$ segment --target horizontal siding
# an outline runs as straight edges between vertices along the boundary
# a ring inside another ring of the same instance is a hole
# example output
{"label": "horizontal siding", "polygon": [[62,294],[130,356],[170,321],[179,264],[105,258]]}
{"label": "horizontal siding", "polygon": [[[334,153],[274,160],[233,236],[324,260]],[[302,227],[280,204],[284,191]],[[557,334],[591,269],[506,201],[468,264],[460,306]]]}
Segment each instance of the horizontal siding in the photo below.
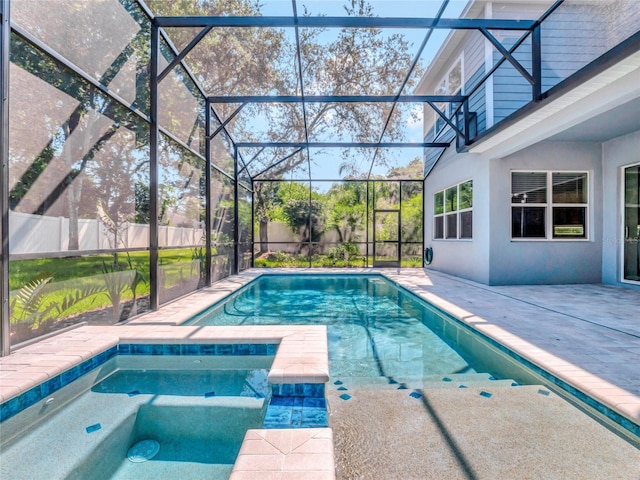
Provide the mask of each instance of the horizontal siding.
{"label": "horizontal siding", "polygon": [[485,55],[484,50],[484,37],[478,32],[472,32],[467,35],[463,45],[464,65],[464,70],[465,76],[464,81],[465,85],[471,84],[474,75],[480,68],[484,69],[484,59]]}
{"label": "horizontal siding", "polygon": [[437,148],[431,148],[429,149],[425,149],[424,172],[425,176],[431,169],[443,151],[445,149]]}
{"label": "horizontal siding", "polygon": [[543,22],[541,27],[543,92],[547,90],[588,64],[640,29],[640,11],[637,0],[608,0],[608,1],[587,3],[567,1]]}
{"label": "horizontal siding", "polygon": [[[532,97],[532,88],[530,83],[506,60],[499,69],[497,69],[493,76],[494,90],[494,122],[497,123],[531,101]],[[514,58],[529,72],[531,72],[531,43],[529,38],[513,53]],[[506,48],[510,48],[518,38],[501,38],[503,44]],[[503,58],[501,53],[494,50],[493,55],[493,63],[495,64]]]}
{"label": "horizontal siding", "polygon": [[493,2],[492,7],[492,17],[496,19],[509,19],[532,20],[538,19],[548,8],[552,4],[552,0],[548,2],[535,4],[528,4],[528,6],[524,0],[519,5],[515,5],[512,3],[507,3]]}
{"label": "horizontal siding", "polygon": [[[478,88],[478,89],[469,99],[469,110],[472,112],[476,112],[477,118],[477,131],[480,132],[486,130],[486,103],[485,86],[484,84]],[[478,83],[483,77],[485,73],[484,63],[470,78],[465,88],[466,91],[469,91],[478,84]]]}
{"label": "horizontal siding", "polygon": [[[542,92],[546,91],[588,64],[640,29],[640,11],[638,0],[612,0],[586,3],[567,0],[541,25],[542,73]],[[498,122],[531,101],[531,85],[506,61],[494,74],[494,121]],[[493,18],[538,18],[545,8],[538,5],[520,5],[493,3]],[[527,39],[514,55],[527,70],[531,72],[531,50],[530,39]],[[507,49],[516,41],[513,33],[493,32]],[[502,58],[501,54],[494,50],[493,59],[494,63]]]}
{"label": "horizontal siding", "polygon": [[[580,0],[566,0],[541,26],[542,50],[542,91],[544,92],[585,66],[636,32],[640,31],[640,0],[607,0],[587,2]],[[531,101],[532,87],[509,62],[505,62],[493,75],[494,121],[495,124]],[[468,32],[455,53],[450,58],[451,63],[459,58],[461,51],[464,55],[464,69],[465,91],[469,92],[485,71],[485,38],[478,32]],[[520,4],[493,2],[491,15],[496,19],[537,19],[553,2],[526,5],[524,0]],[[486,95],[484,85],[470,99],[470,109],[478,114],[478,132],[486,129]],[[529,37],[514,55],[527,70],[531,72],[531,46]],[[508,49],[517,39],[517,32],[491,31]],[[494,49],[492,59],[494,63],[501,59],[502,55]]]}

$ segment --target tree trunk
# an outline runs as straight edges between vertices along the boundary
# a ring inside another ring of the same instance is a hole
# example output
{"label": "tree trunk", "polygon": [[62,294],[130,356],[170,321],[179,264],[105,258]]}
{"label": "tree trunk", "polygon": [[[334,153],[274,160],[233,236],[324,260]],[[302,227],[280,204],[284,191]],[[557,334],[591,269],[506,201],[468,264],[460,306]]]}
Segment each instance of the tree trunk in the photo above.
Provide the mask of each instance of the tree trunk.
{"label": "tree trunk", "polygon": [[[71,199],[69,199],[69,217],[68,250],[71,251],[79,250],[79,239],[78,216],[78,205],[71,202]],[[69,197],[71,197],[74,195],[70,188]]]}
{"label": "tree trunk", "polygon": [[260,249],[259,253],[262,254],[268,252],[268,218],[265,216],[261,216],[259,222],[259,229],[260,245]]}
{"label": "tree trunk", "polygon": [[71,251],[79,250],[79,232],[78,215],[82,191],[82,176],[77,176],[68,187],[67,194],[67,198],[69,206],[69,235],[68,250]]}

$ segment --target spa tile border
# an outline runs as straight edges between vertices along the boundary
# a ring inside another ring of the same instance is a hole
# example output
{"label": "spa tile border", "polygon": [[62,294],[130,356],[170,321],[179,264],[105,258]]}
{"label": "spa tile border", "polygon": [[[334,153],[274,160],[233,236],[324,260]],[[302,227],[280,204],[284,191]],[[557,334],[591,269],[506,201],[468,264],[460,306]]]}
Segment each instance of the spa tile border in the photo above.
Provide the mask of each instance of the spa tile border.
{"label": "spa tile border", "polygon": [[[39,342],[0,359],[0,399],[7,413],[17,409],[16,405],[33,404],[32,399],[50,393],[51,385],[56,385],[63,375],[67,377],[75,375],[67,372],[87,372],[99,359],[105,361],[118,353],[118,347],[122,346],[122,354],[168,355],[183,354],[222,354],[231,355],[276,353],[268,377],[269,384],[323,384],[329,380],[329,371],[326,326],[252,326],[230,327],[182,327],[139,325],[129,326],[82,327]],[[5,406],[11,399],[17,399],[9,406]]]}
{"label": "spa tile border", "polygon": [[[0,405],[0,422],[4,421],[59,390],[113,358],[119,355],[186,356],[204,355],[211,356],[228,356],[275,355],[277,348],[277,344],[125,344],[121,343],[81,363],[5,402]],[[322,384],[303,384],[313,386]]]}

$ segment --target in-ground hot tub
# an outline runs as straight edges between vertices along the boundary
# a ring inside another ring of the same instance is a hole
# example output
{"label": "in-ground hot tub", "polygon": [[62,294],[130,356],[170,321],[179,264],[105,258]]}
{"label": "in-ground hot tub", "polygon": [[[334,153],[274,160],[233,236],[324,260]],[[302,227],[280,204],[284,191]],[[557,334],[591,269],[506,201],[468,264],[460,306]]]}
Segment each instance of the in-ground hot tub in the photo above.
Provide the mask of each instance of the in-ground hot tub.
{"label": "in-ground hot tub", "polygon": [[[69,378],[59,378],[50,385],[42,384],[39,389],[41,400],[6,419],[0,426],[2,433],[0,478],[22,479],[161,478],[195,478],[228,479],[247,429],[262,427],[270,396],[267,378],[276,345],[257,345],[263,355],[222,356],[198,355],[194,345],[189,355],[117,355],[58,390],[54,389]],[[4,417],[9,416],[16,407],[4,406]]]}

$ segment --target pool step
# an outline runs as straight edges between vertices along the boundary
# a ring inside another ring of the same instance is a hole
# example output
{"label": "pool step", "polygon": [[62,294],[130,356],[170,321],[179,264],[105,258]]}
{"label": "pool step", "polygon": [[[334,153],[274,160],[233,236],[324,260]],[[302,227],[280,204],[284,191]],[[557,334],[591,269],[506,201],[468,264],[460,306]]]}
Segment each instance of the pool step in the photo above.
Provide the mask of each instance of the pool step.
{"label": "pool step", "polygon": [[363,390],[394,389],[405,387],[409,389],[457,388],[472,387],[510,387],[518,385],[514,380],[508,379],[493,379],[492,375],[481,373],[468,373],[464,374],[443,375],[420,377],[398,377],[394,378],[382,377],[346,377],[329,382],[329,388],[334,390],[355,389]]}

